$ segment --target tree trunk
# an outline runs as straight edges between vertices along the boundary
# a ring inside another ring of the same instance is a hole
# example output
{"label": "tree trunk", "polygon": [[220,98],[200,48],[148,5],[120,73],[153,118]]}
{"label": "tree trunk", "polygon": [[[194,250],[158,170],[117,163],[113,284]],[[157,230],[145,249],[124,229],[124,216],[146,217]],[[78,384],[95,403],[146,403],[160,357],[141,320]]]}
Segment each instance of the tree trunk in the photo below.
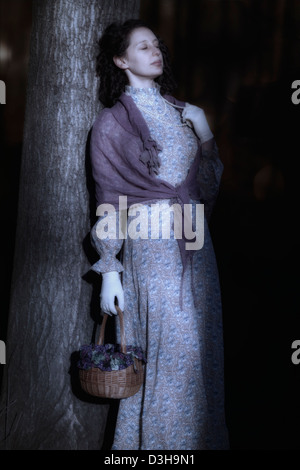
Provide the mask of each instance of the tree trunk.
{"label": "tree trunk", "polygon": [[106,24],[117,19],[124,20],[129,17],[137,17],[139,12],[139,0],[71,0],[34,0],[33,5],[33,25],[31,45],[22,161],[16,246],[7,342],[7,361],[3,381],[1,407],[1,447],[7,449],[101,449],[109,404],[90,398],[79,391],[73,365],[79,345],[90,342],[94,325],[91,316],[92,285],[82,278],[91,266],[83,247],[90,229],[89,196],[86,173],[86,150],[88,134],[99,108],[95,70],[96,42]]}

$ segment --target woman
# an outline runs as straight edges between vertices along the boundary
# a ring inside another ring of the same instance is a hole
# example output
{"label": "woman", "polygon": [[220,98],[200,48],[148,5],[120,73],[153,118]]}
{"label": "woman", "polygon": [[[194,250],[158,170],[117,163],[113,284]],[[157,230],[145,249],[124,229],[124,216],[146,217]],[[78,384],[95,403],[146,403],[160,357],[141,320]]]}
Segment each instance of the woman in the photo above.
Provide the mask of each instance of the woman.
{"label": "woman", "polygon": [[[92,268],[102,275],[101,308],[104,313],[116,314],[115,297],[123,311],[127,343],[142,347],[147,357],[144,387],[133,397],[121,400],[112,449],[163,449],[167,450],[220,449],[227,448],[227,433],[224,418],[223,393],[223,360],[221,303],[216,262],[207,224],[207,220],[218,191],[222,168],[214,139],[203,112],[200,108],[180,102],[168,95],[174,87],[166,48],[148,27],[138,20],[129,20],[123,24],[112,24],[105,31],[99,42],[100,50],[97,63],[97,70],[100,77],[100,99],[106,107],[100,112],[93,126],[91,142],[91,156],[99,218],[91,233],[93,243],[101,258]],[[187,236],[179,223],[190,222],[193,218],[193,227]],[[173,217],[169,236],[162,235],[172,213]],[[205,243],[195,250],[196,237],[202,237]],[[201,204],[204,204],[205,217],[201,219]],[[122,251],[122,264],[115,256]],[[125,209],[119,196],[125,197]],[[159,213],[159,218],[152,218]]]}

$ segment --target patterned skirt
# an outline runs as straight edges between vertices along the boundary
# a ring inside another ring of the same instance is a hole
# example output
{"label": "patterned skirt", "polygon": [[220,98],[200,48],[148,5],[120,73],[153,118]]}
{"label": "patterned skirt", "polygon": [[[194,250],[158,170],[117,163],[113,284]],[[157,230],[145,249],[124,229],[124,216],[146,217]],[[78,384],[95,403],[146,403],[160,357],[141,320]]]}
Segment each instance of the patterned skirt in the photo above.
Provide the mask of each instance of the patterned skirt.
{"label": "patterned skirt", "polygon": [[[222,310],[218,274],[215,256],[206,220],[204,226],[204,246],[196,251],[182,278],[182,263],[177,241],[171,235],[170,239],[133,239],[129,237],[125,240],[123,248],[123,285],[125,297],[124,319],[127,343],[142,347],[147,357],[144,385],[136,395],[120,401],[113,445],[112,450],[183,450],[228,449],[228,438],[224,412],[223,351]],[[180,308],[180,295],[182,288],[183,302]]]}

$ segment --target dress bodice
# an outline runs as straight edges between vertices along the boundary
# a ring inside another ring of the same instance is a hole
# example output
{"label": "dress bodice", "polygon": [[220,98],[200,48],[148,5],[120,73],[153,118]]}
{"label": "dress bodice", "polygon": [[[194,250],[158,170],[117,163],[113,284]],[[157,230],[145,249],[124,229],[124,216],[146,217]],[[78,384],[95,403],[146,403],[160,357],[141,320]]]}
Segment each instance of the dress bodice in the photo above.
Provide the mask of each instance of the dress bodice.
{"label": "dress bodice", "polygon": [[163,98],[160,92],[159,85],[152,88],[135,88],[128,85],[125,90],[126,94],[131,96],[148,125],[151,136],[163,150],[159,153],[160,163],[159,172],[157,176],[175,186],[179,185],[185,178],[193,160],[194,160],[198,145],[196,136],[190,127],[181,121],[181,112]]}

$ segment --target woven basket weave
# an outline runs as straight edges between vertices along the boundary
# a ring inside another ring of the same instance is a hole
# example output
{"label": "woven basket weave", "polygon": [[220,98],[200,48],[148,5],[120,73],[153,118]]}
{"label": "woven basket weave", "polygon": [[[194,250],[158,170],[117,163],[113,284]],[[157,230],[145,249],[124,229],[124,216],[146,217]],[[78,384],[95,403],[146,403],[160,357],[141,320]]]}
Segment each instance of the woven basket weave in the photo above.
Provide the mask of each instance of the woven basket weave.
{"label": "woven basket weave", "polygon": [[[142,361],[134,357],[135,367],[132,365],[122,370],[104,371],[98,368],[92,368],[88,370],[79,369],[79,376],[82,389],[91,395],[104,398],[110,398],[119,399],[129,397],[137,393],[142,385],[144,378],[144,369]],[[121,343],[121,352],[126,354],[126,343],[124,327],[123,314],[120,308],[116,306],[120,323]],[[108,315],[105,314],[102,322],[98,345],[103,345],[104,342],[105,328]]]}

